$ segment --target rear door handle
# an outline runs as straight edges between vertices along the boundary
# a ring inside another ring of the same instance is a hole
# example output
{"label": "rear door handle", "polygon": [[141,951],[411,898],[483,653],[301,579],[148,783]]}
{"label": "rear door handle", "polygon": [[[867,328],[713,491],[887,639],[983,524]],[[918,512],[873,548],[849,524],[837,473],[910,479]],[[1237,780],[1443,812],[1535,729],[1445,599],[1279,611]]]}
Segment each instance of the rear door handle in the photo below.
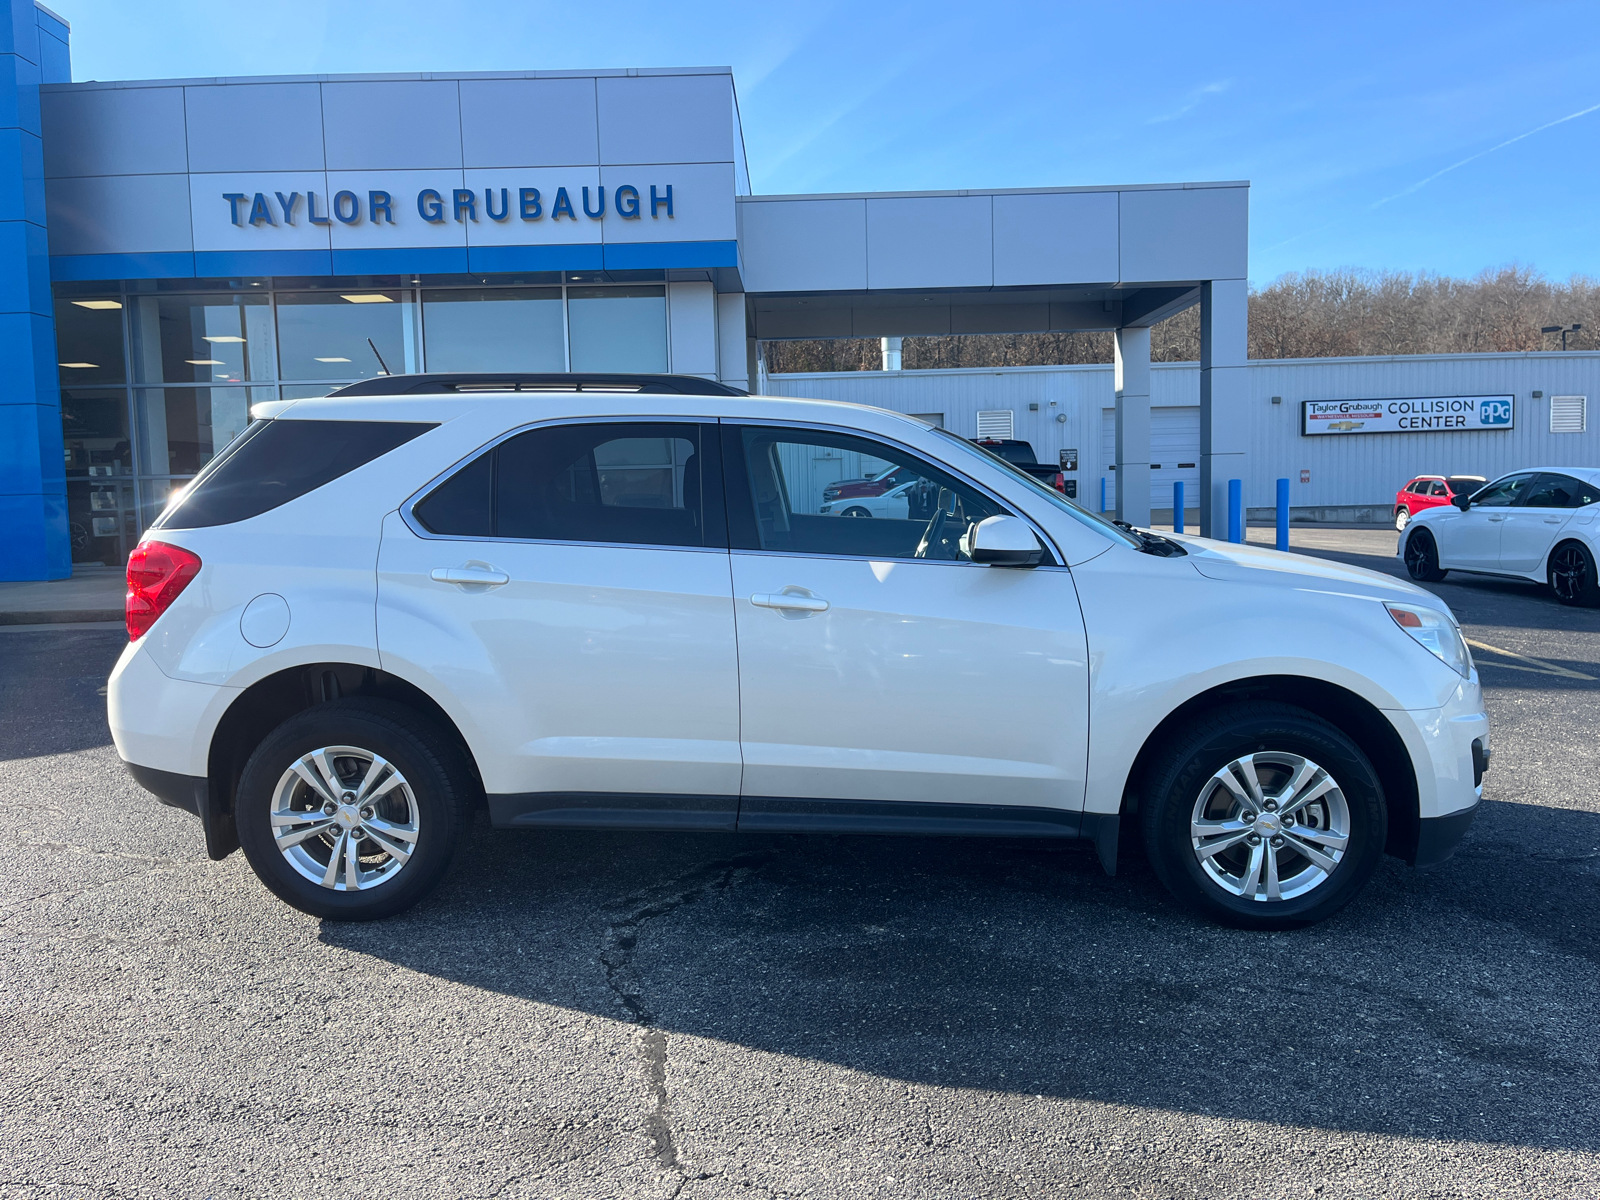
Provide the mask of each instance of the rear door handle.
{"label": "rear door handle", "polygon": [[756,606],[781,610],[793,610],[809,612],[824,612],[830,608],[829,601],[809,595],[787,592],[771,594],[755,594],[750,597],[750,602]]}
{"label": "rear door handle", "polygon": [[1562,523],[1563,518],[1557,517],[1547,517],[1543,519],[1545,523],[1554,525]]}
{"label": "rear door handle", "polygon": [[438,582],[461,585],[499,586],[510,582],[509,574],[489,568],[471,567],[458,567],[456,568],[436,568],[431,573],[431,578]]}
{"label": "rear door handle", "polygon": [[1507,518],[1503,515],[1492,515],[1487,518],[1489,522],[1502,522]]}

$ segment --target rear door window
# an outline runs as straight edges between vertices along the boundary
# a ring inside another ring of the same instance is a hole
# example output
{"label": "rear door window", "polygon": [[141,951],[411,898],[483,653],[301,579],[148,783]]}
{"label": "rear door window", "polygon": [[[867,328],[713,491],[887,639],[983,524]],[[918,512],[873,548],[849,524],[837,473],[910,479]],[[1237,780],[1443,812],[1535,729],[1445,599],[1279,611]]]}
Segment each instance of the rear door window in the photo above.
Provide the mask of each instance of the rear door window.
{"label": "rear door window", "polygon": [[365,421],[277,419],[253,423],[203,470],[179,499],[165,510],[151,528],[156,530],[212,527],[241,521],[275,509],[360,467],[433,428],[436,423]]}
{"label": "rear door window", "polygon": [[517,434],[475,458],[413,506],[412,515],[426,530],[439,536],[682,547],[726,548],[716,429],[689,423],[602,422],[543,427]]}
{"label": "rear door window", "polygon": [[1569,476],[1553,473],[1544,473],[1524,492],[1524,497],[1520,502],[1522,506],[1560,509],[1577,508],[1600,501],[1600,489]]}

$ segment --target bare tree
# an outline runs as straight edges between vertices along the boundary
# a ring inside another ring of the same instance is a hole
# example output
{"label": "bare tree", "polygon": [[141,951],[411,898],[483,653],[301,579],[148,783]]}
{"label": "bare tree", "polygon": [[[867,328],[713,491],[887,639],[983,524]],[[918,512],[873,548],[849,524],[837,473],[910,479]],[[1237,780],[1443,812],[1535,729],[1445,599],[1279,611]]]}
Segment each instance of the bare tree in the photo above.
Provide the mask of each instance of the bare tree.
{"label": "bare tree", "polygon": [[[1600,281],[1579,275],[1555,284],[1531,268],[1513,263],[1463,280],[1425,272],[1377,272],[1353,269],[1285,274],[1249,297],[1249,357],[1259,359],[1556,350],[1560,340],[1541,333],[1542,326],[1582,324],[1582,331],[1568,337],[1568,349],[1600,350]],[[1106,332],[961,335],[904,338],[902,362],[907,369],[1110,363],[1113,356],[1112,335]],[[879,370],[882,363],[878,339],[767,342],[764,346],[769,370],[776,372]],[[1152,358],[1159,362],[1196,361],[1199,356],[1199,311],[1196,305],[1153,327]]]}

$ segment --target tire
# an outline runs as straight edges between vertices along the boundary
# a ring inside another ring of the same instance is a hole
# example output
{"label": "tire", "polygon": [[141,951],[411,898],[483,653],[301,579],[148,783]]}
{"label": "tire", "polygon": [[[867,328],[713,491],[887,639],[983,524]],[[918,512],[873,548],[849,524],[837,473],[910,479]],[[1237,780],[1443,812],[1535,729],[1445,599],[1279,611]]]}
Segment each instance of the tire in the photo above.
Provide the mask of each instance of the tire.
{"label": "tire", "polygon": [[1556,599],[1563,605],[1577,607],[1600,607],[1600,574],[1597,569],[1594,555],[1580,542],[1566,542],[1557,546],[1551,553],[1547,562],[1547,582]]}
{"label": "tire", "polygon": [[1411,515],[1410,511],[1407,507],[1401,506],[1396,509],[1395,516],[1395,527],[1397,531],[1404,531],[1410,521]]}
{"label": "tire", "polygon": [[843,511],[841,515],[848,518],[871,518],[872,514],[868,509],[858,506],[853,506]]}
{"label": "tire", "polygon": [[1419,582],[1438,582],[1444,579],[1448,572],[1439,566],[1437,546],[1432,534],[1427,529],[1419,529],[1412,532],[1406,541],[1404,553],[1405,566],[1411,578]]}
{"label": "tire", "polygon": [[[389,701],[353,697],[322,704],[292,717],[267,736],[246,763],[234,801],[239,838],[247,860],[264,885],[283,901],[312,916],[339,921],[379,920],[406,910],[430,893],[446,872],[471,809],[475,785],[462,752],[412,709]],[[370,779],[373,804],[362,804],[361,785]],[[330,766],[341,783],[341,792],[326,786]],[[346,851],[353,840],[357,848],[353,865]]]}
{"label": "tire", "polygon": [[[1147,854],[1159,878],[1182,905],[1212,920],[1241,928],[1276,930],[1303,927],[1325,919],[1347,905],[1368,881],[1382,856],[1387,835],[1387,810],[1380,782],[1365,755],[1343,732],[1309,712],[1280,702],[1249,702],[1226,707],[1188,729],[1150,771],[1140,814]],[[1293,805],[1292,780],[1303,773],[1299,794],[1312,793],[1312,800],[1284,821],[1271,810],[1280,801]],[[1250,789],[1243,763],[1257,774],[1257,787]],[[1210,835],[1197,831],[1215,824]]]}

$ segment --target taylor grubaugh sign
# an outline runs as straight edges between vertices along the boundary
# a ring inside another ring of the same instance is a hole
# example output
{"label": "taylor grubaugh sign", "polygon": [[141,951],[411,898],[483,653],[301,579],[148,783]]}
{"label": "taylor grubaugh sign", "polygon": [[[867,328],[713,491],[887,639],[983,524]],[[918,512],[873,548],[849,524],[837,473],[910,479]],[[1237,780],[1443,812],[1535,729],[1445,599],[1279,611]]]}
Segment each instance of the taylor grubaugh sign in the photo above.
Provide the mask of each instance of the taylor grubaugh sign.
{"label": "taylor grubaugh sign", "polygon": [[1514,424],[1514,397],[1508,395],[1359,400],[1302,401],[1302,436],[1424,432],[1457,432],[1512,429]]}

